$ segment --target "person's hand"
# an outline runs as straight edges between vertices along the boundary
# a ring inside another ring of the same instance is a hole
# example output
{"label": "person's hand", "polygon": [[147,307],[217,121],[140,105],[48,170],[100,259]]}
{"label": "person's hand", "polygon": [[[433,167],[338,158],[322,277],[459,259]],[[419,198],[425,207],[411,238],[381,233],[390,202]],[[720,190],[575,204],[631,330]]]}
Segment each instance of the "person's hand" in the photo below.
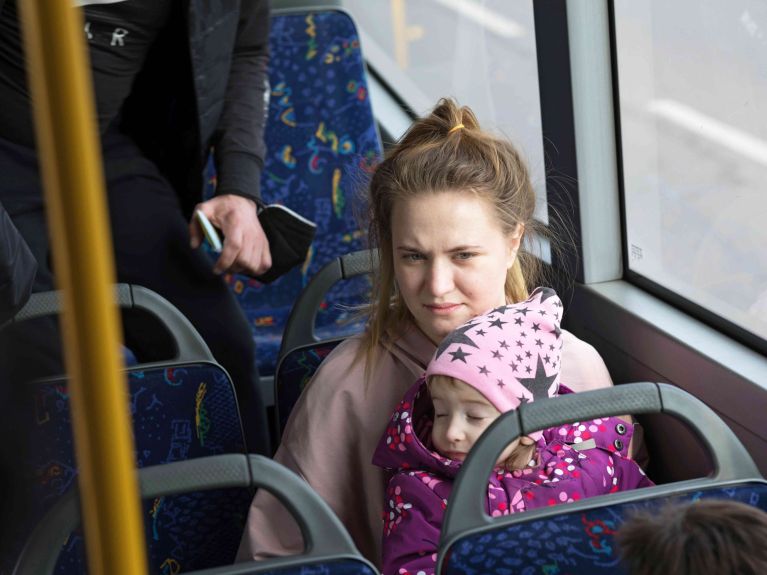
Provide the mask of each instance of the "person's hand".
{"label": "person's hand", "polygon": [[[215,227],[221,230],[224,235],[223,250],[213,269],[214,273],[220,274],[224,272],[239,273],[255,276],[265,273],[272,265],[269,244],[257,216],[256,205],[254,201],[244,197],[226,194],[201,203],[194,208],[203,212]],[[202,244],[203,233],[194,216],[189,224],[191,248],[196,249]]]}

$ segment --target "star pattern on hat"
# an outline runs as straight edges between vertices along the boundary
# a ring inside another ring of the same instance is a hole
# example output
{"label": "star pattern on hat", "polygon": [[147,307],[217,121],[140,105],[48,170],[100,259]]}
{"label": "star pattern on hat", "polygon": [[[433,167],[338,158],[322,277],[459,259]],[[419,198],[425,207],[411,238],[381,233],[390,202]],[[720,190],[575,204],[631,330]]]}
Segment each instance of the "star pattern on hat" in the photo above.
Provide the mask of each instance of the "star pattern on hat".
{"label": "star pattern on hat", "polygon": [[487,316],[493,315],[494,314],[498,314],[502,315],[506,313],[508,311],[509,307],[508,305],[504,305],[495,308],[489,312],[488,311]]}
{"label": "star pattern on hat", "polygon": [[532,378],[519,378],[517,381],[530,391],[534,399],[545,397],[548,397],[548,390],[554,382],[557,374],[547,377],[542,359],[539,354],[535,374]]}
{"label": "star pattern on hat", "polygon": [[503,329],[501,326],[509,322],[500,321],[502,320],[500,318],[496,318],[496,319],[488,324],[492,327],[496,327],[499,329]]}
{"label": "star pattern on hat", "polygon": [[[494,393],[510,398],[514,404],[532,402],[542,397],[547,397],[558,378],[558,365],[563,342],[562,333],[557,324],[561,315],[559,300],[553,290],[539,289],[534,291],[528,301],[498,307],[468,322],[450,333],[438,346],[433,362],[446,355],[441,361],[441,366],[432,372],[449,374],[476,385],[480,391],[494,389]],[[539,304],[548,299],[544,310]]]}
{"label": "star pattern on hat", "polygon": [[[534,293],[541,293],[540,303],[544,302],[548,299],[557,295],[555,290],[547,287],[542,287],[537,289]],[[558,302],[554,304],[557,305]]]}
{"label": "star pattern on hat", "polygon": [[459,346],[455,352],[448,352],[452,357],[451,363],[459,360],[464,362],[462,363],[467,363],[465,357],[471,356],[471,354],[463,352],[462,348]]}
{"label": "star pattern on hat", "polygon": [[473,322],[464,325],[452,331],[440,344],[435,354],[435,358],[439,358],[447,349],[451,344],[461,344],[473,347],[479,349],[476,343],[466,335],[466,332],[476,326],[477,322]]}

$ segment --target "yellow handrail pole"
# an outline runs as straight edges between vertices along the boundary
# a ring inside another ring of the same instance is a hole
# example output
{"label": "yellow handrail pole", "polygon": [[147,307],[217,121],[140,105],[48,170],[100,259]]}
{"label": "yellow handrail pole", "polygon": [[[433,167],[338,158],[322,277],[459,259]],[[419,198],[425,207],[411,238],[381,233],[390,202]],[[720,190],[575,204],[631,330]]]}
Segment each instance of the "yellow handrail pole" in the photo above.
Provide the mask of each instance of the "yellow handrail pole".
{"label": "yellow handrail pole", "polygon": [[39,157],[43,179],[57,283],[63,289],[63,339],[66,363],[70,376],[70,394],[89,571],[93,574],[146,574],[147,565],[125,379],[120,370],[119,344],[121,337],[113,287],[115,277],[99,143],[95,123],[95,108],[84,41],[82,12],[69,0],[20,0],[22,26],[33,104]]}

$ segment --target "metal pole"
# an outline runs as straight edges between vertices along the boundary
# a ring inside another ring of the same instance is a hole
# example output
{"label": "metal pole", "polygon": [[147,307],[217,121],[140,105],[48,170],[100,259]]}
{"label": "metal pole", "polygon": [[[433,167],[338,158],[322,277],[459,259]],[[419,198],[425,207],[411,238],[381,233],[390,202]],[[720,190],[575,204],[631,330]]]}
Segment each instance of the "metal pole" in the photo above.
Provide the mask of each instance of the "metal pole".
{"label": "metal pole", "polygon": [[146,574],[147,564],[127,398],[127,385],[121,372],[119,316],[115,304],[113,287],[115,275],[93,96],[83,30],[82,14],[70,0],[19,0],[36,129],[38,153],[42,173],[57,283],[63,291],[62,327],[65,359],[70,377],[70,392],[82,509],[90,574]]}

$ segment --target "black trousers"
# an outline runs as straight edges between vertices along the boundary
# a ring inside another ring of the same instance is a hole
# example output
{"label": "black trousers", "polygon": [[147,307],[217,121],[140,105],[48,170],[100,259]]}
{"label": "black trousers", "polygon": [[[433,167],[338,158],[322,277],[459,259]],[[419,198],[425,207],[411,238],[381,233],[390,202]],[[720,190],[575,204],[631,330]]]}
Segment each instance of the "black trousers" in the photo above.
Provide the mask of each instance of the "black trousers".
{"label": "black trousers", "polygon": [[[129,138],[112,131],[103,137],[104,166],[118,282],[138,284],[157,292],[174,304],[199,331],[219,363],[227,370],[235,385],[249,451],[271,455],[265,408],[259,391],[254,342],[247,319],[222,278],[212,273],[212,262],[204,252],[189,248],[188,225],[175,192],[153,163],[144,157]],[[55,289],[54,274],[45,217],[45,210],[34,151],[0,139],[0,200],[37,258],[39,266],[33,292]],[[1,378],[16,382],[63,373],[57,319],[46,318],[19,324],[0,333]],[[126,343],[141,361],[155,361],[171,357],[173,351],[169,335],[148,317],[136,313],[123,316]],[[7,382],[1,382],[0,398],[9,400]]]}

